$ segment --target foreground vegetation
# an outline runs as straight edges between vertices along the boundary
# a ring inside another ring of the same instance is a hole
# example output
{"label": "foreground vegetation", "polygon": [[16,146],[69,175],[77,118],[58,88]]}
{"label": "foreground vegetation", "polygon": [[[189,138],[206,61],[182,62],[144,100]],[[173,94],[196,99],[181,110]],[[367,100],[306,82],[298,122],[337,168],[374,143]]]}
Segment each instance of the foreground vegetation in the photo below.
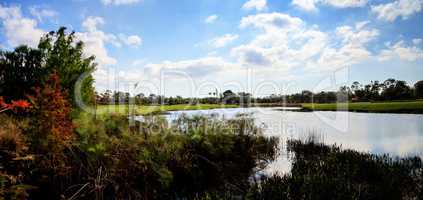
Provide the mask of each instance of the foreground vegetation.
{"label": "foreground vegetation", "polygon": [[26,120],[25,122],[2,115],[0,138],[1,143],[0,155],[2,159],[0,163],[0,196],[9,199],[57,199],[61,198],[72,199],[169,199],[206,197],[210,195],[219,195],[228,193],[232,196],[237,196],[247,192],[250,186],[250,177],[264,169],[277,155],[277,139],[262,136],[261,131],[253,125],[252,119],[241,117],[232,120],[222,121],[215,118],[196,117],[192,118],[182,117],[169,127],[167,123],[159,118],[153,117],[145,122],[130,126],[127,117],[116,115],[104,115],[96,119],[91,115],[83,113],[73,121],[75,125],[74,134],[70,137],[64,138],[60,135],[51,134],[40,135],[27,124],[32,122]]}
{"label": "foreground vegetation", "polygon": [[222,108],[236,108],[240,105],[224,104],[198,104],[194,105],[188,104],[180,104],[176,105],[154,105],[150,106],[144,105],[97,105],[97,114],[107,114],[116,113],[123,114],[128,113],[128,109],[132,113],[139,115],[153,114],[162,113],[167,111],[188,110],[202,110]]}
{"label": "foreground vegetation", "polygon": [[73,119],[74,132],[67,136],[54,132],[43,134],[36,132],[34,121],[4,115],[0,115],[1,120],[5,123],[0,124],[0,198],[6,199],[245,199],[421,199],[423,195],[423,173],[422,162],[419,157],[393,158],[387,155],[376,155],[349,150],[344,150],[337,146],[329,146],[313,141],[288,140],[287,147],[293,167],[289,173],[257,177],[278,155],[278,139],[271,137],[264,137],[260,129],[255,126],[252,118],[242,115],[230,120],[198,116],[190,117],[182,116],[170,124],[159,117],[147,116],[145,122],[136,122],[132,125],[126,116],[110,114],[95,117],[85,112]]}
{"label": "foreground vegetation", "polygon": [[338,103],[320,104],[316,103],[302,104],[302,111],[341,111],[362,112],[385,113],[408,113],[423,114],[423,101],[401,101],[397,102],[367,102],[345,103]]}

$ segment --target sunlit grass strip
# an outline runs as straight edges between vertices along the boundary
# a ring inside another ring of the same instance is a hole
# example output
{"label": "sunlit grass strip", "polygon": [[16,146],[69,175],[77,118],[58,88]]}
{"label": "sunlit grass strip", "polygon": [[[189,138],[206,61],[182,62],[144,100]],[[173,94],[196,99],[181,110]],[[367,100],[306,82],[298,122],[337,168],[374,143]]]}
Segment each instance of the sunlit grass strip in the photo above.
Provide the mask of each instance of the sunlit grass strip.
{"label": "sunlit grass strip", "polygon": [[98,105],[97,108],[97,114],[106,114],[115,113],[124,114],[128,113],[128,109],[135,114],[143,115],[164,112],[168,111],[187,110],[202,110],[222,108],[236,108],[240,106],[238,105],[213,104],[200,104],[196,105],[184,104],[180,104],[176,105],[165,105],[149,106],[141,105],[143,106],[133,105]]}
{"label": "sunlit grass strip", "polygon": [[312,103],[302,104],[303,110],[316,111],[335,111],[339,110],[342,111],[365,112],[388,113],[423,113],[423,101],[406,101],[402,102],[374,102],[376,103],[368,102],[344,103],[336,103],[322,104]]}

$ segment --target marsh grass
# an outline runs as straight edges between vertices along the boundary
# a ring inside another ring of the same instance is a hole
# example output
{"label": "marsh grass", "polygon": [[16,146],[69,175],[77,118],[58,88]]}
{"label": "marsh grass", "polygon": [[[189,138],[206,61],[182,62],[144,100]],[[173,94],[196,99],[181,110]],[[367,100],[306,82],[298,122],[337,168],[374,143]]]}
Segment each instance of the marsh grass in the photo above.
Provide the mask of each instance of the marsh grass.
{"label": "marsh grass", "polygon": [[251,198],[258,199],[422,199],[423,191],[423,171],[421,157],[412,157],[398,158],[387,155],[378,155],[346,149],[345,150],[335,145],[329,146],[312,139],[307,141],[295,140],[289,140],[287,146],[287,150],[293,153],[292,162],[292,169],[288,174],[282,175],[276,174],[270,177],[265,177],[260,184],[252,187]]}

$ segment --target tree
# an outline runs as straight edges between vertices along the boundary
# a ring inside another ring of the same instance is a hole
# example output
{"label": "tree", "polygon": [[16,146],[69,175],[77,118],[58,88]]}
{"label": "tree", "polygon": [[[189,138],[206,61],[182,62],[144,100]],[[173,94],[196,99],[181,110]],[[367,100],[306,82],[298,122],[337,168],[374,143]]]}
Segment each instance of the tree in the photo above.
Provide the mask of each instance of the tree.
{"label": "tree", "polygon": [[234,95],[236,94],[231,91],[231,90],[227,90],[223,92],[223,97],[226,98]]}
{"label": "tree", "polygon": [[381,87],[382,85],[378,82],[380,81],[372,81],[370,85],[371,85],[370,88],[370,92],[369,99],[374,100],[379,100],[380,98],[380,93]]}
{"label": "tree", "polygon": [[307,90],[303,90],[301,93],[301,97],[299,98],[301,98],[300,102],[303,103],[307,103],[312,102],[313,97],[313,93],[311,91]]}
{"label": "tree", "polygon": [[81,84],[81,90],[82,100],[86,103],[93,103],[95,95],[93,85],[94,80],[91,74],[95,69],[94,56],[86,58],[83,54],[83,42],[79,41],[75,41],[75,33],[66,34],[66,28],[62,27],[57,31],[52,31],[41,38],[38,48],[34,49],[26,46],[21,46],[10,52],[6,51],[0,51],[0,96],[3,96],[7,100],[24,98],[27,93],[31,91],[33,87],[39,87],[49,78],[48,75],[52,73],[57,73],[61,81],[61,88],[64,92],[67,90],[69,94],[67,98],[70,103],[75,106],[76,104],[74,93],[76,83],[79,77],[84,74],[86,75]]}
{"label": "tree", "polygon": [[233,104],[237,102],[237,97],[235,93],[234,94],[231,90],[227,90],[223,92],[223,102],[229,104]]}
{"label": "tree", "polygon": [[397,80],[390,78],[392,79],[388,79],[383,83],[383,87],[382,96],[387,100],[392,100],[407,99],[411,97],[411,89],[407,84],[405,81]]}
{"label": "tree", "polygon": [[45,79],[45,74],[48,73],[46,67],[42,63],[44,62],[45,58],[43,54],[40,50],[30,48],[26,46],[21,46],[10,52],[6,51],[0,51],[0,96],[2,96],[7,100],[21,99],[25,97],[25,93],[26,94],[31,91],[31,88],[42,83]]}
{"label": "tree", "polygon": [[423,98],[423,80],[419,81],[414,84],[414,93],[416,98]]}
{"label": "tree", "polygon": [[74,93],[76,82],[81,75],[86,74],[85,79],[82,80],[81,89],[82,100],[86,103],[94,103],[94,90],[93,86],[94,80],[91,74],[95,70],[96,64],[94,61],[95,57],[91,56],[87,58],[83,55],[83,49],[84,45],[82,41],[75,41],[75,33],[66,34],[66,27],[62,27],[55,31],[50,32],[43,37],[41,39],[38,47],[45,57],[46,62],[45,66],[50,72],[56,71],[61,81],[61,88],[69,91],[68,101],[74,106],[76,105]]}
{"label": "tree", "polygon": [[357,81],[356,81],[351,85],[351,89],[353,92],[354,96],[360,100],[364,100],[365,94],[365,90],[364,90],[362,85]]}

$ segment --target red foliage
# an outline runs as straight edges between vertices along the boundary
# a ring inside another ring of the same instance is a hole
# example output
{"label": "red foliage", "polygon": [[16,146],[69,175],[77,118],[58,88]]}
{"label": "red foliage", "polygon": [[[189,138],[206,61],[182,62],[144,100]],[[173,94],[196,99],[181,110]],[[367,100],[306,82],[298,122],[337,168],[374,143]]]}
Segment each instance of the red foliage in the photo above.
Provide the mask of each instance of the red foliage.
{"label": "red foliage", "polygon": [[19,100],[15,101],[13,99],[11,103],[12,107],[16,107],[20,108],[25,109],[30,107],[30,103],[26,102],[28,101],[23,100]]}
{"label": "red foliage", "polygon": [[70,114],[71,110],[71,106],[66,99],[66,93],[62,92],[58,75],[53,72],[42,87],[34,88],[34,95],[28,96],[33,105],[32,113],[34,118],[31,122],[32,132],[31,142],[32,146],[36,152],[39,163],[38,165],[44,167],[43,170],[53,170],[53,173],[62,175],[69,172],[70,168],[67,164],[68,158],[65,154],[66,151],[72,144],[74,129]]}
{"label": "red foliage", "polygon": [[[52,134],[57,141],[58,142],[64,144],[68,144],[72,138],[73,130],[74,127],[71,120],[70,116],[71,108],[70,104],[66,101],[66,94],[63,93],[60,86],[59,76],[55,73],[53,73],[45,84],[43,88],[38,87],[34,89],[35,95],[29,97],[30,101],[34,103],[35,113],[41,129],[39,133],[46,134]],[[16,102],[18,104],[26,106],[26,104],[22,102]]]}
{"label": "red foliage", "polygon": [[6,111],[7,110],[11,110],[15,113],[17,113],[20,111],[28,111],[28,110],[31,106],[31,104],[25,100],[12,100],[11,103],[7,103],[5,102],[3,97],[0,96],[0,112]]}

